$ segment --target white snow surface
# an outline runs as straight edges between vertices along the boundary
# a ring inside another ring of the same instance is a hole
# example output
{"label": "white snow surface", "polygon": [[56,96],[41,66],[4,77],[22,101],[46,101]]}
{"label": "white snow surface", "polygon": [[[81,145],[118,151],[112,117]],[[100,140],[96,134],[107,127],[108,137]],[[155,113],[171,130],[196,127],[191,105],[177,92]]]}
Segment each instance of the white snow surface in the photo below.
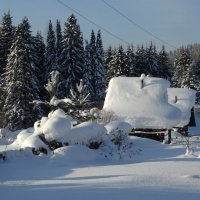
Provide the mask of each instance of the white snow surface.
{"label": "white snow surface", "polygon": [[195,200],[199,199],[200,193],[200,161],[198,155],[189,157],[185,155],[185,147],[178,145],[166,145],[152,140],[133,137],[135,149],[141,149],[130,161],[118,160],[110,160],[100,157],[97,150],[86,149],[87,147],[77,145],[65,147],[55,150],[53,154],[38,156],[33,156],[29,150],[19,151],[9,151],[7,154],[8,157],[6,161],[0,161],[0,166],[1,170],[0,177],[0,193],[2,199],[11,200],[15,199],[26,200],[41,200],[45,198],[49,200],[60,199],[71,199],[80,200],[84,199],[93,200],[111,199],[120,200],[124,199],[129,200],[153,200],[157,199],[167,200],[172,199],[189,200]]}
{"label": "white snow surface", "polygon": [[[148,139],[140,138],[131,136],[130,139],[133,143],[133,156],[129,159],[110,159],[113,158],[120,158],[114,155],[110,155],[112,157],[105,157],[101,148],[97,150],[93,150],[81,145],[68,146],[57,149],[53,152],[49,151],[47,155],[42,154],[38,156],[33,155],[30,147],[39,145],[37,147],[46,146],[39,139],[35,132],[30,137],[26,137],[30,133],[34,132],[33,128],[9,134],[5,133],[9,139],[13,137],[15,141],[9,145],[0,145],[0,152],[6,154],[6,161],[0,160],[0,191],[1,199],[10,200],[16,199],[25,200],[41,200],[45,199],[52,200],[58,199],[91,200],[108,200],[112,199],[117,200],[161,200],[172,200],[176,199],[181,200],[199,200],[200,192],[200,136],[191,137],[192,142],[191,147],[196,144],[192,151],[186,151],[186,147],[183,142],[179,143],[165,144]],[[129,131],[129,125],[124,122],[117,121],[111,122],[105,125],[106,129],[101,125],[93,123],[84,123],[78,126],[75,135],[88,132],[96,134],[99,130],[110,132],[118,128]],[[196,117],[197,127],[192,127],[194,133],[200,135],[200,115]],[[179,137],[179,134],[172,134],[173,138]],[[20,141],[24,146],[23,150],[19,144]],[[16,137],[12,134],[19,134]],[[99,135],[104,136],[104,133]],[[0,139],[5,140],[6,138]]]}
{"label": "white snow surface", "polygon": [[133,128],[172,128],[180,122],[181,111],[177,108],[173,106],[168,103],[167,89],[170,85],[169,81],[160,78],[146,77],[144,79],[144,86],[145,87],[141,88],[141,79],[138,77],[116,77],[111,79],[105,100],[103,109],[109,112],[113,112],[117,116],[119,120],[125,121],[131,124]]}
{"label": "white snow surface", "polygon": [[[196,91],[192,89],[182,88],[168,88],[167,91],[168,91],[168,95],[169,103],[174,106],[181,110],[181,115],[180,122],[175,126],[178,127],[183,127],[188,124],[190,119],[191,113],[191,108],[194,106],[196,97]],[[177,98],[177,102],[175,102],[175,95]]]}
{"label": "white snow surface", "polygon": [[86,147],[87,146],[79,145],[75,145],[71,146],[66,146],[55,150],[54,153],[54,154],[51,159],[56,163],[59,162],[69,164],[67,163],[82,162],[93,161],[97,161],[102,158],[100,156],[96,151],[95,151]]}

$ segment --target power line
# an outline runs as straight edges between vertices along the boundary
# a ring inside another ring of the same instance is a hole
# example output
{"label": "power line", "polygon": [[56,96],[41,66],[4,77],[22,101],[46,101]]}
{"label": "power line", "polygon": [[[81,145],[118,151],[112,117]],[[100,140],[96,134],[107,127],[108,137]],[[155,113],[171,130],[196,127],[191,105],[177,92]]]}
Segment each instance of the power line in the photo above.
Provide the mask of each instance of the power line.
{"label": "power line", "polygon": [[136,26],[144,32],[161,42],[175,49],[176,49],[178,48],[173,45],[169,43],[162,39],[161,39],[157,36],[146,29],[131,19],[120,11],[112,6],[112,5],[108,3],[104,0],[101,1],[108,6],[110,8],[126,19],[135,26]]}
{"label": "power line", "polygon": [[90,23],[94,25],[108,34],[116,39],[117,39],[122,42],[126,44],[128,44],[130,43],[125,40],[121,38],[115,34],[111,32],[103,27],[99,25],[82,14],[68,5],[62,1],[60,0],[56,0],[58,3],[72,11],[84,19]]}

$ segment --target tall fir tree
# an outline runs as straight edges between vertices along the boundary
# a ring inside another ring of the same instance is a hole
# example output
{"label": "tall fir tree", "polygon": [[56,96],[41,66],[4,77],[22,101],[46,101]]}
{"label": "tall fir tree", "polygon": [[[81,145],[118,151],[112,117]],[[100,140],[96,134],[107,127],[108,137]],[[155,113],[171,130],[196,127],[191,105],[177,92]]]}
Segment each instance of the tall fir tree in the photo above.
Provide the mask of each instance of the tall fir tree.
{"label": "tall fir tree", "polygon": [[152,42],[151,42],[149,46],[146,50],[145,54],[146,60],[146,70],[148,75],[155,77],[159,77],[159,70],[158,61],[158,57],[155,45],[154,46]]}
{"label": "tall fir tree", "polygon": [[183,87],[190,88],[190,75],[191,59],[190,54],[187,48],[182,48],[178,58],[175,61],[175,70],[173,78],[173,85],[174,87],[178,87],[185,88]]}
{"label": "tall fir tree", "polygon": [[33,71],[36,78],[34,79],[36,79],[39,91],[39,95],[42,100],[45,100],[47,97],[47,95],[45,91],[44,86],[46,83],[46,77],[47,71],[45,63],[45,47],[44,40],[40,32],[37,32],[36,36],[34,37],[33,38],[33,57],[34,69]]}
{"label": "tall fir tree", "polygon": [[53,28],[53,26],[51,20],[49,22],[47,37],[46,42],[46,47],[45,60],[47,72],[46,79],[46,82],[50,76],[51,71],[57,70],[56,69],[56,41],[55,32]]}
{"label": "tall fir tree", "polygon": [[158,56],[159,73],[159,77],[164,78],[170,81],[171,81],[171,79],[173,75],[173,68],[171,63],[170,62],[168,53],[166,51],[164,46],[162,46],[162,48],[159,53]]}
{"label": "tall fir tree", "polygon": [[4,106],[3,110],[5,114],[5,120],[4,122],[5,126],[12,130],[22,129],[23,128],[27,128],[33,126],[33,122],[36,120],[36,116],[34,114],[32,106],[29,103],[36,99],[40,99],[36,92],[38,87],[35,84],[32,68],[33,62],[32,57],[32,53],[30,27],[29,23],[27,18],[24,18],[21,23],[17,28],[15,32],[13,44],[11,48],[11,52],[8,57],[8,62],[6,67],[5,80],[5,85],[6,97]]}
{"label": "tall fir tree", "polygon": [[88,98],[90,101],[91,99],[91,95],[94,94],[94,89],[92,84],[93,78],[93,72],[91,62],[90,49],[90,45],[86,39],[85,43],[85,47],[84,56],[85,62],[84,60],[85,65],[83,74],[83,78],[84,96],[88,95],[89,94],[90,94]]}
{"label": "tall fir tree", "polygon": [[62,64],[62,32],[61,25],[59,20],[57,20],[56,25],[56,66],[57,66],[56,68],[59,72]]}
{"label": "tall fir tree", "polygon": [[140,48],[140,46],[137,46],[137,49],[135,55],[136,60],[135,61],[136,65],[135,63],[137,70],[138,68],[138,76],[139,76],[144,73],[144,74],[148,75],[148,73],[146,65],[146,61],[145,50],[143,46],[143,44]]}
{"label": "tall fir tree", "polygon": [[7,59],[10,52],[10,50],[13,40],[14,28],[12,24],[12,17],[10,14],[10,12],[7,13],[4,13],[3,18],[2,16],[2,21],[0,25],[0,95],[1,93],[0,100],[0,119],[2,115],[2,119],[3,117],[3,113],[2,111],[5,99],[5,94],[3,89],[4,79],[4,75],[7,63]]}
{"label": "tall fir tree", "polygon": [[125,62],[126,58],[126,55],[122,46],[120,45],[116,51],[116,53],[114,55],[111,63],[113,70],[114,77],[121,76],[127,76],[129,75],[129,71]]}
{"label": "tall fir tree", "polygon": [[11,17],[10,12],[6,13],[5,12],[2,18],[2,21],[0,31],[0,76],[2,80],[2,75],[5,71],[5,70],[7,63],[7,58],[10,52],[10,50],[13,40],[14,28],[12,24],[12,15]]}
{"label": "tall fir tree", "polygon": [[136,60],[134,52],[134,48],[132,44],[131,46],[129,45],[128,45],[126,53],[126,63],[127,67],[125,68],[127,68],[129,72],[128,76],[132,76],[133,77],[138,76],[138,69],[136,67]]}
{"label": "tall fir tree", "polygon": [[93,94],[92,92],[91,97],[95,102],[96,98],[95,100],[96,97],[95,92],[96,84],[95,86],[96,81],[95,78],[96,80],[95,75],[95,71],[97,67],[98,63],[97,62],[96,45],[96,37],[94,31],[94,30],[91,31],[90,44],[90,56],[91,60],[92,72],[92,85],[94,89],[93,90]]}
{"label": "tall fir tree", "polygon": [[105,95],[106,85],[106,79],[104,63],[105,63],[104,57],[104,53],[102,41],[100,29],[97,34],[96,45],[96,53],[97,65],[95,71],[95,87],[94,89],[96,94],[96,99],[100,100],[104,99]]}
{"label": "tall fir tree", "polygon": [[61,96],[70,96],[70,92],[72,92],[76,95],[77,94],[78,96],[77,86],[80,82],[80,78],[81,80],[83,76],[84,64],[84,51],[82,34],[80,30],[80,26],[77,24],[77,20],[75,16],[72,14],[67,20],[64,31],[62,43],[62,58],[63,60],[61,69],[62,79],[61,87],[59,87],[63,90],[61,92]]}
{"label": "tall fir tree", "polygon": [[111,45],[105,52],[105,62],[106,74],[107,84],[109,83],[110,79],[114,77],[115,75],[115,66],[113,60],[115,56],[117,50],[116,49],[112,49]]}

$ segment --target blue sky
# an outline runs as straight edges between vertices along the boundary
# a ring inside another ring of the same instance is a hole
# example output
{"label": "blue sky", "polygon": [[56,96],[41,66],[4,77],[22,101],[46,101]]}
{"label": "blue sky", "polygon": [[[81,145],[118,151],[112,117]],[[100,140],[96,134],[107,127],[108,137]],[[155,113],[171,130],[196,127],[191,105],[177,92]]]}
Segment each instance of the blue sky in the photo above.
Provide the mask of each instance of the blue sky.
{"label": "blue sky", "polygon": [[[200,0],[105,0],[110,4],[141,26],[161,39],[177,47],[190,43],[200,43],[200,25],[199,21],[200,17]],[[101,0],[61,0],[66,4],[79,12],[83,15],[116,35],[126,41],[135,45],[143,43],[144,45],[148,45],[151,40],[159,47],[163,44],[162,43],[138,28],[122,17],[103,3]],[[16,26],[24,16],[28,17],[31,24],[33,33],[39,30],[45,35],[47,31],[48,23],[50,18],[55,25],[56,19],[60,19],[62,26],[62,28],[67,18],[72,12],[72,11],[60,4],[55,0],[0,0],[0,12],[2,17],[4,12],[10,11],[13,18],[13,22]],[[81,27],[85,39],[89,39],[92,28],[96,31],[99,29],[94,25],[87,21],[76,14],[75,14]],[[102,30],[103,43],[106,48],[109,45],[117,46],[123,43]],[[173,49],[166,45],[165,45],[168,50]]]}

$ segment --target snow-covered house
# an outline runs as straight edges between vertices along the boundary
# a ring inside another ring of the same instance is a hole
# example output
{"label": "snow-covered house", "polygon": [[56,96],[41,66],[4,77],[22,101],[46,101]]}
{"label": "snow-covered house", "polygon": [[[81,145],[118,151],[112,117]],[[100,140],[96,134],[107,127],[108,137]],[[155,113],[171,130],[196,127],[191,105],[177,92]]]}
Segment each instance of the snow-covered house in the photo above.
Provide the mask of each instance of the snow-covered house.
{"label": "snow-covered house", "polygon": [[105,100],[103,109],[108,112],[112,112],[120,120],[125,121],[132,125],[133,129],[170,129],[186,123],[183,120],[187,121],[190,116],[190,112],[188,112],[194,104],[195,90],[188,91],[184,90],[186,95],[192,94],[188,98],[188,102],[184,100],[184,103],[173,103],[171,99],[174,98],[174,93],[178,92],[177,96],[181,99],[183,94],[182,89],[178,90],[174,89],[169,89],[170,85],[170,81],[160,78],[150,77],[142,75],[141,77],[118,77],[112,78],[110,82]]}
{"label": "snow-covered house", "polygon": [[133,128],[148,128],[157,129],[164,128],[168,129],[173,127],[180,122],[181,111],[178,108],[168,103],[167,89],[170,85],[169,81],[159,78],[147,77],[143,78],[135,77],[116,77],[111,79],[105,100],[103,109],[110,112],[113,112],[118,118],[131,124]]}

